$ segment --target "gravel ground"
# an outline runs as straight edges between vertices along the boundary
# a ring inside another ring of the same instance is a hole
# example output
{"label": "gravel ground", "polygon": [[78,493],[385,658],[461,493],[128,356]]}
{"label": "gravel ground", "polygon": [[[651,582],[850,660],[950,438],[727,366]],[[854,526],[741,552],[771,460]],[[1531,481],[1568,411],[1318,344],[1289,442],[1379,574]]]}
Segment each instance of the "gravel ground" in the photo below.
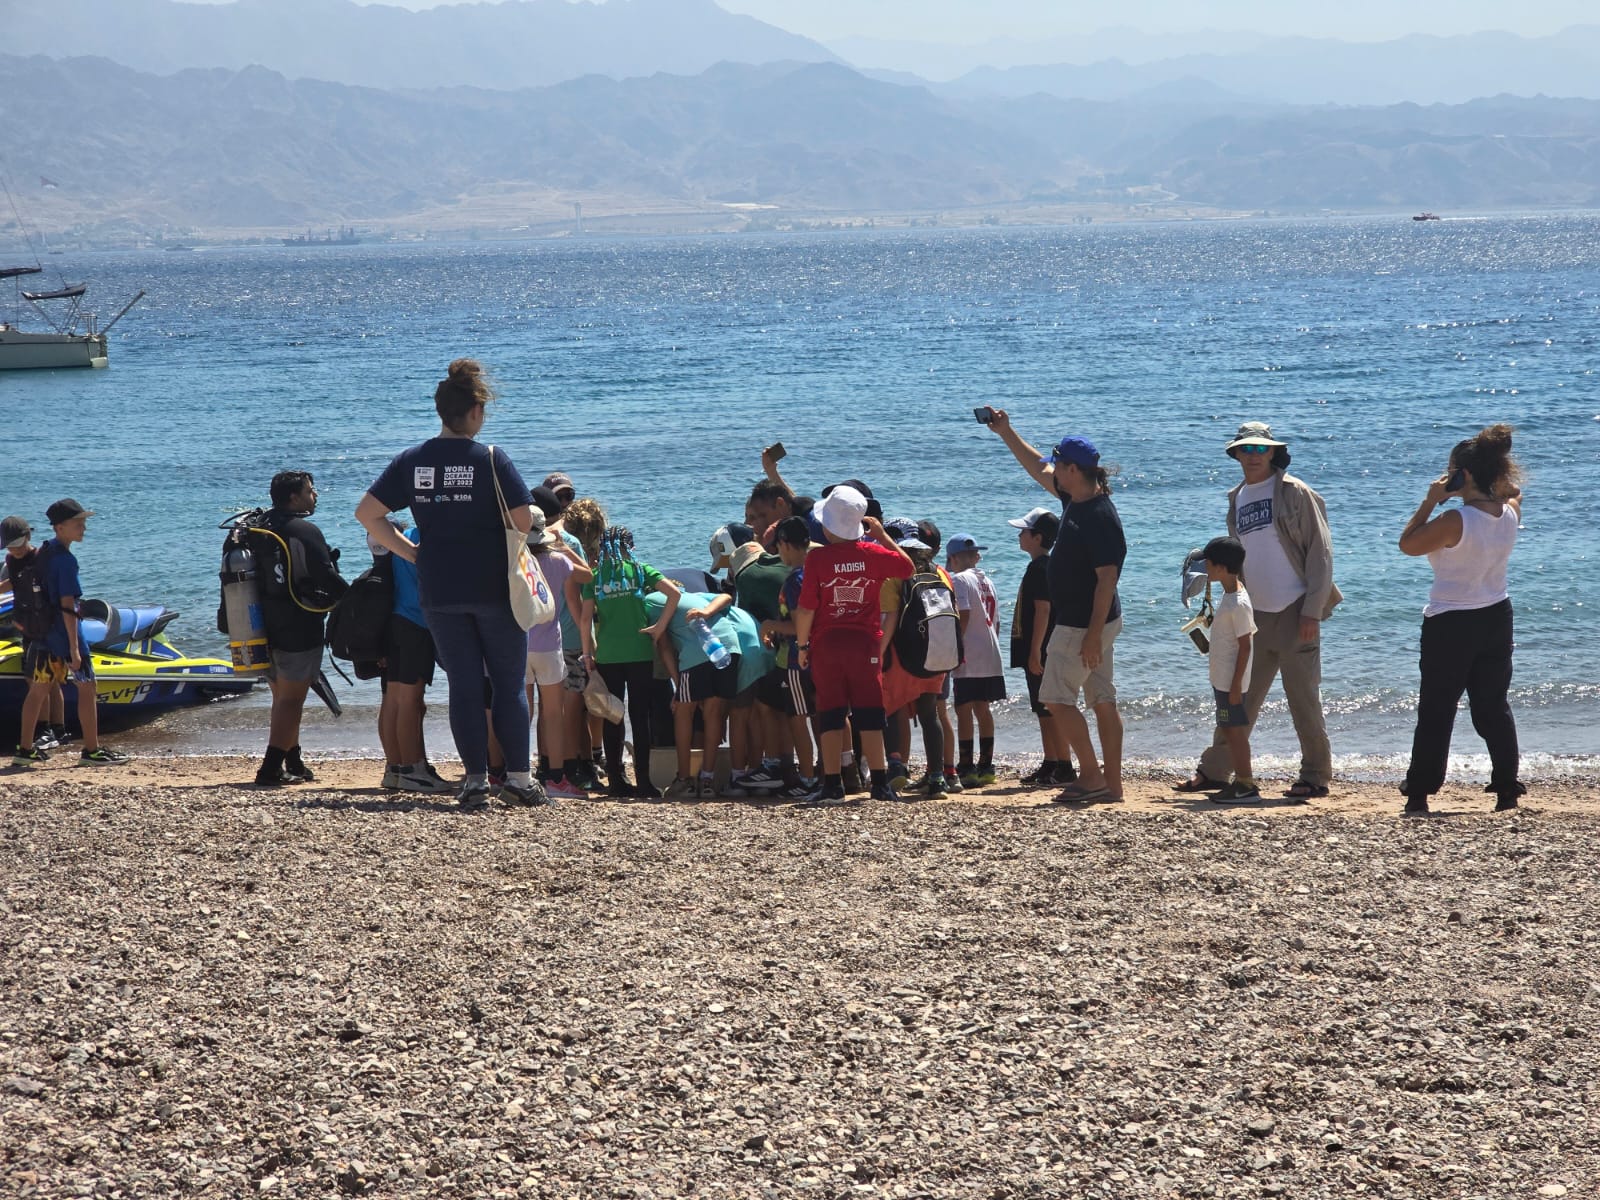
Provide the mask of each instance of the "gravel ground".
{"label": "gravel ground", "polygon": [[160,770],[0,780],[0,1187],[7,1196],[920,1197],[1594,1197],[1600,1173],[1600,927],[1594,787],[1576,784],[1515,814],[1487,816],[1485,798],[1462,793],[1468,817],[1404,823],[1392,791],[1351,789],[1345,807],[1202,814],[1147,781],[1125,808],[1062,812],[1029,795],[826,811],[738,802],[675,806],[597,803],[475,815],[340,785],[266,793],[235,787],[215,763],[160,785]]}

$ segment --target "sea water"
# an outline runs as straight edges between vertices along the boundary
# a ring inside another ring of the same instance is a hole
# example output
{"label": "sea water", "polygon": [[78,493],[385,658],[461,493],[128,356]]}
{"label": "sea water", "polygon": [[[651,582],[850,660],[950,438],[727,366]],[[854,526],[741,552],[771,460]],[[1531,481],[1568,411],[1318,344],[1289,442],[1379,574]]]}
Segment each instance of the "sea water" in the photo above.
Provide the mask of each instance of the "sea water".
{"label": "sea water", "polygon": [[[173,640],[190,653],[223,653],[214,625],[221,520],[233,509],[265,504],[271,474],[290,466],[314,472],[321,497],[317,516],[352,577],[370,561],[352,510],[391,455],[437,430],[430,395],[452,357],[477,356],[494,372],[501,392],[485,430],[532,482],[559,468],[636,534],[639,557],[663,567],[706,565],[709,534],[741,514],[765,444],[785,442],[784,476],[803,494],[849,476],[867,480],[890,516],[933,517],[945,534],[972,533],[1003,598],[1004,627],[1025,561],[1006,522],[1048,499],[971,413],[976,404],[1001,406],[1036,447],[1086,434],[1119,469],[1115,493],[1129,542],[1116,673],[1130,759],[1190,765],[1213,720],[1204,660],[1180,632],[1179,567],[1187,551],[1223,531],[1226,492],[1240,472],[1222,450],[1241,420],[1265,420],[1292,449],[1293,469],[1326,497],[1344,603],[1324,628],[1324,693],[1335,757],[1346,773],[1395,776],[1409,750],[1427,563],[1400,555],[1395,539],[1454,443],[1492,421],[1511,421],[1528,478],[1523,532],[1510,568],[1518,636],[1513,700],[1530,774],[1594,771],[1600,763],[1600,659],[1595,632],[1600,471],[1600,217],[1576,215],[1428,222],[1380,219],[311,247],[85,255],[52,259],[106,310],[139,287],[149,295],[112,333],[109,370],[0,374],[5,441],[0,507],[42,524],[47,503],[68,494],[97,511],[79,553],[89,594],[182,609]],[[169,716],[120,744],[201,751],[257,750],[264,740],[265,695]],[[304,739],[312,749],[375,750],[375,685],[345,690],[346,716],[312,715]],[[1298,754],[1276,693],[1255,739],[1266,764],[1291,770]],[[1024,752],[1037,737],[1015,672],[999,719],[1001,748]],[[1463,713],[1457,729],[1457,771],[1482,773],[1481,750]],[[435,751],[448,756],[443,674],[433,690]]]}

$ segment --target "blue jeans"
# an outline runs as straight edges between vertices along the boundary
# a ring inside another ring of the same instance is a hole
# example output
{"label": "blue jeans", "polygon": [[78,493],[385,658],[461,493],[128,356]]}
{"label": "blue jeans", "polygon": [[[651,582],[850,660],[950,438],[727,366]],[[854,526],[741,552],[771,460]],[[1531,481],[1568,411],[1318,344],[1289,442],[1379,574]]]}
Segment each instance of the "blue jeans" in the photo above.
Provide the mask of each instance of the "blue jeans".
{"label": "blue jeans", "polygon": [[526,634],[517,623],[507,602],[425,608],[425,613],[438,658],[449,680],[449,718],[455,744],[467,774],[483,775],[487,770],[488,738],[483,703],[483,680],[487,675],[492,693],[491,713],[494,729],[505,755],[505,767],[510,773],[530,770],[530,716],[524,684],[526,665]]}

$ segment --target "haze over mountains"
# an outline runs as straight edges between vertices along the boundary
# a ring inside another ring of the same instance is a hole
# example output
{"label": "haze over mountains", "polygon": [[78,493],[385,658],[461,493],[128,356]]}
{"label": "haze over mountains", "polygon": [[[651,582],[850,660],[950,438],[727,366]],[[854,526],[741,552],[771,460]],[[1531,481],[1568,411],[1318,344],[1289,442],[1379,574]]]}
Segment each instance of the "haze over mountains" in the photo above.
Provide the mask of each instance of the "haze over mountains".
{"label": "haze over mountains", "polygon": [[[0,55],[4,164],[15,180],[54,182],[44,223],[94,228],[265,229],[350,221],[515,227],[583,205],[592,214],[771,206],[787,212],[866,213],[1088,206],[1105,213],[1161,203],[1167,211],[1542,207],[1600,205],[1600,100],[1532,98],[1534,92],[1600,91],[1600,28],[1569,30],[1561,39],[1420,38],[1363,46],[1216,35],[1208,53],[1151,58],[1144,62],[978,69],[942,85],[844,66],[828,48],[701,0],[616,0],[603,6],[548,0],[407,10],[328,0],[245,0],[210,7],[156,0],[9,0],[4,48],[35,55]],[[1450,104],[1329,105],[1339,88],[1344,95],[1423,93],[1497,97]],[[1499,94],[1540,72],[1548,84],[1521,99]]]}

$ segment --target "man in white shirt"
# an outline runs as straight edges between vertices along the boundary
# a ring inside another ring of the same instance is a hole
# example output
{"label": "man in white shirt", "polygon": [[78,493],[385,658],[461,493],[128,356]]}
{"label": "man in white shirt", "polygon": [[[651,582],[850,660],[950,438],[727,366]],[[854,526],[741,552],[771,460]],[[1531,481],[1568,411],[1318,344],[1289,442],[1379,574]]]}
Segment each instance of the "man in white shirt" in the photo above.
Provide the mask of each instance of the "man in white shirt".
{"label": "man in white shirt", "polygon": [[[1285,697],[1301,748],[1302,759],[1298,778],[1286,795],[1301,802],[1327,795],[1333,766],[1321,699],[1321,623],[1343,598],[1333,579],[1331,541],[1323,498],[1302,481],[1286,472],[1291,459],[1285,442],[1274,438],[1267,423],[1253,421],[1242,424],[1225,451],[1240,464],[1244,480],[1230,492],[1226,529],[1246,547],[1245,582],[1252,600],[1257,628],[1250,686],[1244,703],[1252,729],[1273,679],[1281,672]],[[1196,773],[1180,790],[1199,791],[1221,787],[1234,771],[1229,751],[1220,733],[1202,756]]]}

